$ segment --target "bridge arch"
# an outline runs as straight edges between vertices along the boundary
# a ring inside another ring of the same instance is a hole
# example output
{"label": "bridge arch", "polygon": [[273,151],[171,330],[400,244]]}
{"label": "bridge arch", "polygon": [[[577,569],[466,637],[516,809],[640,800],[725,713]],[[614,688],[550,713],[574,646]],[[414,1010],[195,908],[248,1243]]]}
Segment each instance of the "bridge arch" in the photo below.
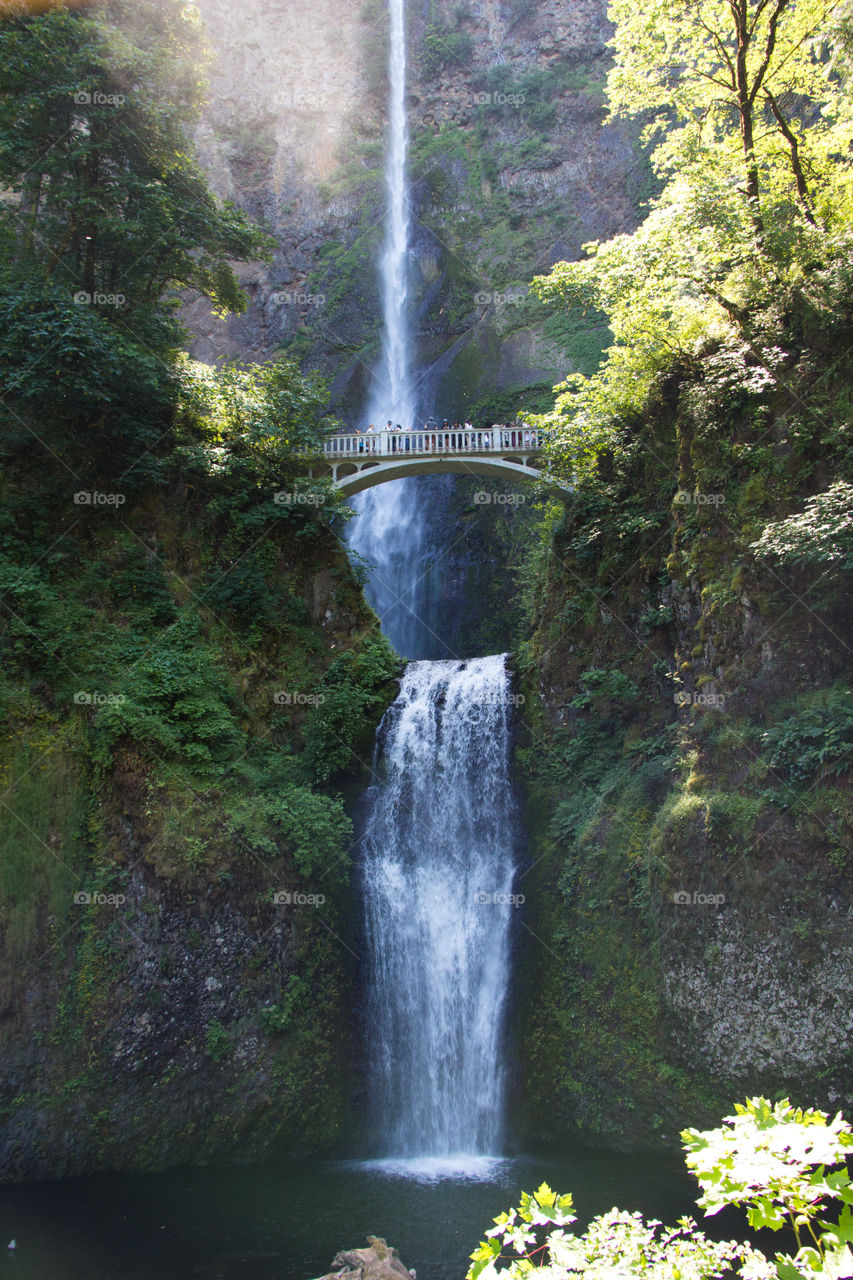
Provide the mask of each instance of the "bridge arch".
{"label": "bridge arch", "polygon": [[353,495],[388,481],[424,474],[472,474],[495,478],[540,480],[552,487],[564,489],[569,487],[543,471],[545,433],[526,428],[494,426],[486,429],[387,431],[372,433],[342,433],[328,438],[324,443],[324,457],[334,484],[344,494]]}

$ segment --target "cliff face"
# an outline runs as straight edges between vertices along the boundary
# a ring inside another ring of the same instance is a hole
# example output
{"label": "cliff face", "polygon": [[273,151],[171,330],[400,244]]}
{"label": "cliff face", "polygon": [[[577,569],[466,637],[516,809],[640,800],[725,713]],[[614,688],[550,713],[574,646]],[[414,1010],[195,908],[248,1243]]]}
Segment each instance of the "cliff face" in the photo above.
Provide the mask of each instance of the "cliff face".
{"label": "cliff face", "polygon": [[[602,79],[607,33],[603,3],[556,0],[548,4],[477,2],[464,5],[432,1],[409,7],[411,172],[414,213],[413,265],[417,295],[417,354],[424,407],[455,415],[474,410],[481,401],[534,384],[545,392],[568,371],[587,364],[603,341],[603,330],[568,331],[528,298],[525,285],[534,272],[578,253],[583,243],[632,226],[647,174],[626,131],[603,123]],[[238,7],[202,0],[200,7],[214,51],[209,109],[199,132],[200,152],[218,191],[268,223],[280,246],[272,266],[243,274],[252,303],[246,316],[220,323],[199,303],[185,313],[197,336],[193,352],[205,361],[238,354],[261,360],[283,346],[332,378],[336,403],[346,417],[360,412],[378,344],[380,317],[375,265],[382,236],[387,14],[378,0],[357,7],[325,0],[312,8],[310,23],[296,4],[257,0]]]}
{"label": "cliff face", "polygon": [[[642,415],[624,425],[617,449],[560,514],[554,508],[540,570],[536,638],[523,650],[528,672],[527,742],[520,752],[531,788],[533,928],[546,947],[527,958],[526,1098],[534,1131],[597,1134],[627,1145],[674,1134],[687,1123],[715,1122],[733,1099],[761,1091],[832,1109],[849,1106],[853,1090],[848,1049],[853,951],[851,764],[853,760],[853,697],[849,684],[850,562],[834,546],[845,521],[818,515],[828,475],[845,473],[848,383],[836,371],[848,307],[814,320],[803,303],[791,305],[755,343],[776,342],[785,355],[785,386],[752,377],[758,356],[734,344],[712,349],[672,371]],[[808,528],[808,551],[790,555],[776,529]],[[803,416],[788,421],[794,402]]]}
{"label": "cliff face", "polygon": [[[58,444],[52,420],[43,427],[54,448],[38,453],[32,435],[6,443],[3,477],[0,775],[5,796],[0,822],[0,1180],[20,1181],[213,1160],[243,1160],[329,1145],[337,1139],[347,1100],[346,1030],[352,999],[348,878],[353,830],[339,791],[343,778],[361,775],[382,712],[395,693],[396,659],[382,639],[340,542],[329,490],[304,493],[304,466],[284,443],[258,442],[239,394],[231,403],[239,423],[205,416],[205,404],[164,381],[172,395],[158,420],[157,456],[145,477],[116,491],[101,481],[93,495],[116,499],[107,507],[72,499],[92,433],[65,437],[63,466],[44,464]],[[292,404],[305,392],[300,378],[282,373]]]}

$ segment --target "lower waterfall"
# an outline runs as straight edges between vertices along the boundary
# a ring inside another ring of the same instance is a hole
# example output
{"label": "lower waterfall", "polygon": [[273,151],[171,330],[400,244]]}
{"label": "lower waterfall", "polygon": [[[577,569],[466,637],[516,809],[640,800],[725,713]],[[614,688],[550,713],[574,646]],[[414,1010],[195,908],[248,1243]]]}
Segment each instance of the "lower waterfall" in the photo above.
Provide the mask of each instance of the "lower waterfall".
{"label": "lower waterfall", "polygon": [[509,773],[512,697],[503,654],[464,661],[414,662],[407,667],[399,697],[387,713],[378,737],[377,783],[368,791],[361,846],[368,958],[369,1093],[373,1124],[386,1158],[431,1162],[449,1170],[501,1152],[504,1124],[505,1069],[503,1062],[517,837],[517,808]]}

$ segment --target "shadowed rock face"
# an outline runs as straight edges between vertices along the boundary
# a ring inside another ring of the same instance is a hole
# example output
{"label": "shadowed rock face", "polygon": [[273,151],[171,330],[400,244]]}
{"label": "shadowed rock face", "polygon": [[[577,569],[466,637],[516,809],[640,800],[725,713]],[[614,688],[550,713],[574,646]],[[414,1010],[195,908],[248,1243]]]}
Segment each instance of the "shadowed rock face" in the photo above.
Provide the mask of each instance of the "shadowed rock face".
{"label": "shadowed rock face", "polygon": [[[544,312],[523,305],[530,277],[557,260],[579,256],[582,244],[632,227],[642,169],[628,132],[604,121],[602,88],[608,33],[604,0],[567,0],[509,6],[490,0],[473,0],[461,24],[450,1],[432,7],[429,27],[423,5],[409,4],[409,64],[416,363],[424,392],[445,413],[497,391],[536,383],[548,388],[582,362],[563,336],[543,331]],[[250,0],[236,7],[219,0],[199,0],[215,55],[210,77],[210,103],[198,134],[199,149],[217,190],[267,224],[280,244],[272,264],[241,269],[250,304],[246,316],[217,321],[204,301],[189,304],[184,315],[196,338],[192,353],[205,361],[237,356],[263,360],[282,347],[332,378],[334,397],[345,418],[361,409],[377,352],[381,320],[376,265],[381,241],[384,197],[382,167],[387,108],[387,17],[383,0],[356,6],[341,0],[318,0],[309,17],[295,0]]]}

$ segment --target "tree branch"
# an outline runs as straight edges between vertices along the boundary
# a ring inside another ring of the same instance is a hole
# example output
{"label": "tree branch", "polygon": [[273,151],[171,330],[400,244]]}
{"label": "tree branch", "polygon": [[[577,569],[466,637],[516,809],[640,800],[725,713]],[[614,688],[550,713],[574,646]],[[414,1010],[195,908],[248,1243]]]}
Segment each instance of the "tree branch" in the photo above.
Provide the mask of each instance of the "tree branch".
{"label": "tree branch", "polygon": [[776,43],[778,21],[784,9],[788,6],[789,0],[777,0],[776,6],[769,19],[767,40],[765,46],[764,56],[756,74],[749,96],[750,106],[754,103],[770,64]]}
{"label": "tree branch", "polygon": [[799,156],[799,144],[798,140],[785,119],[776,100],[771,92],[765,88],[764,95],[777,122],[780,130],[788,143],[791,154],[791,165],[795,180],[798,194],[805,218],[812,225],[816,225],[810,202],[808,187]]}

